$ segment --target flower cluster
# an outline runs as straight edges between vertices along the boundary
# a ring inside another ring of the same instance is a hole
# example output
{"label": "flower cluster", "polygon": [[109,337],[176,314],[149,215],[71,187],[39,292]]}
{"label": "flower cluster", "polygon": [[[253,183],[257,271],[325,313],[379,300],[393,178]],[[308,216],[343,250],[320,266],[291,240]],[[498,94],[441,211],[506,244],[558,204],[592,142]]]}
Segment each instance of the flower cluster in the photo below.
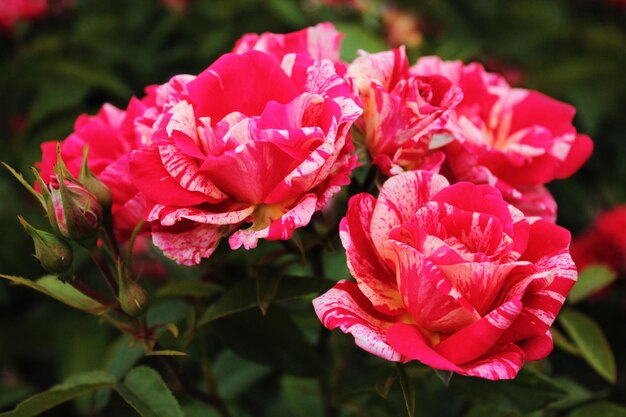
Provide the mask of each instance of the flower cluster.
{"label": "flower cluster", "polygon": [[[89,146],[88,167],[111,191],[111,211],[116,236],[124,241],[140,221],[145,221],[144,234],[171,259],[190,266],[211,256],[224,236],[232,249],[256,247],[259,240],[289,240],[295,229],[306,226],[349,180],[358,160],[354,142],[368,152],[372,163],[388,178],[377,197],[364,193],[353,196],[340,226],[340,235],[355,282],[344,280],[313,302],[322,324],[352,334],[360,347],[390,361],[418,360],[434,368],[491,379],[514,378],[524,362],[545,357],[553,347],[549,329],[578,275],[569,253],[570,233],[555,224],[556,205],[544,184],[573,174],[591,154],[592,144],[588,136],[577,134],[572,124],[574,108],[539,93],[510,86],[502,76],[484,71],[482,65],[443,61],[436,57],[424,57],[411,67],[403,47],[375,54],[363,53],[349,64],[339,58],[341,35],[329,22],[289,34],[246,34],[229,54],[225,54],[198,75],[178,75],[162,85],[148,87],[144,98],[133,98],[124,111],[106,104],[96,116],[80,116],[73,132],[59,147],[69,172],[76,174],[81,167],[84,146]],[[40,168],[44,182],[48,183],[56,157],[53,143],[45,143]]]}

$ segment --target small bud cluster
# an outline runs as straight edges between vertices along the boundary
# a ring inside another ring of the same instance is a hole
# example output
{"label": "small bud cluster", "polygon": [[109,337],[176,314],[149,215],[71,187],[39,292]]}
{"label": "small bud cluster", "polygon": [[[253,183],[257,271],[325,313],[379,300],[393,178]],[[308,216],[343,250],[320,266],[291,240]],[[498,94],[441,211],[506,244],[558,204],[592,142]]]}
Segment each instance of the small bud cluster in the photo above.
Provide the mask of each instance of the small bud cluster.
{"label": "small bud cluster", "polygon": [[39,194],[21,175],[5,164],[12,173],[38,200],[43,208],[53,231],[52,233],[37,229],[28,223],[23,217],[19,216],[19,221],[32,238],[35,246],[35,255],[43,268],[52,273],[61,274],[70,270],[73,259],[72,241],[87,247],[95,245],[103,214],[103,210],[110,208],[111,197],[108,188],[87,169],[85,150],[83,167],[77,180],[69,171],[62,160],[59,147],[57,153],[57,163],[54,169],[54,175],[49,178],[47,182],[42,179],[37,170],[33,169],[40,192]]}
{"label": "small bud cluster", "polygon": [[[97,241],[99,236],[107,236],[107,223],[111,218],[112,197],[109,188],[97,177],[92,173],[87,164],[87,149],[85,148],[81,169],[77,177],[69,171],[62,158],[60,147],[57,145],[57,160],[50,178],[43,179],[37,170],[33,169],[39,191],[38,193],[21,175],[5,164],[5,166],[38,200],[43,208],[52,229],[52,233],[47,231],[37,229],[26,221],[22,216],[18,216],[20,222],[33,240],[35,248],[35,256],[44,269],[61,277],[68,274],[71,269],[74,257],[72,242],[91,250],[99,251]],[[119,311],[130,317],[139,317],[145,312],[149,304],[148,293],[133,278],[129,265],[122,261],[116,251],[114,268],[104,267],[109,272],[105,278],[112,280],[108,283],[114,291],[119,304]],[[107,245],[118,245],[108,237]]]}

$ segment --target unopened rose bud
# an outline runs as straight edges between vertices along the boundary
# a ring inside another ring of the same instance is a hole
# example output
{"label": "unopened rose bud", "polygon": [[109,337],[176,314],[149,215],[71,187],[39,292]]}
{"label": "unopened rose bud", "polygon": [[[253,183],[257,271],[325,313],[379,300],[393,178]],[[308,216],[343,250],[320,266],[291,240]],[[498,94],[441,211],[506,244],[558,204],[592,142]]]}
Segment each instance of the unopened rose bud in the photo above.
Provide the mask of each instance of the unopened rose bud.
{"label": "unopened rose bud", "polygon": [[146,311],[149,305],[149,299],[146,290],[135,281],[124,274],[119,280],[119,303],[122,310],[127,314],[134,317],[138,317]]}
{"label": "unopened rose bud", "polygon": [[105,209],[111,208],[112,198],[109,188],[97,177],[92,173],[87,164],[87,155],[88,149],[85,147],[82,166],[79,177],[79,182],[87,188],[90,192],[96,196],[101,206]]}
{"label": "unopened rose bud", "polygon": [[48,213],[52,225],[56,227],[61,235],[74,240],[81,241],[90,238],[96,234],[102,218],[103,210],[98,200],[98,198],[82,185],[70,180],[65,180],[60,170],[56,170],[58,176],[53,178],[48,185],[48,189],[50,193],[53,213]]}
{"label": "unopened rose bud", "polygon": [[63,239],[55,235],[35,228],[19,216],[19,221],[32,238],[35,246],[35,255],[43,268],[52,273],[61,273],[66,271],[71,267],[73,259],[73,251],[70,245]]}

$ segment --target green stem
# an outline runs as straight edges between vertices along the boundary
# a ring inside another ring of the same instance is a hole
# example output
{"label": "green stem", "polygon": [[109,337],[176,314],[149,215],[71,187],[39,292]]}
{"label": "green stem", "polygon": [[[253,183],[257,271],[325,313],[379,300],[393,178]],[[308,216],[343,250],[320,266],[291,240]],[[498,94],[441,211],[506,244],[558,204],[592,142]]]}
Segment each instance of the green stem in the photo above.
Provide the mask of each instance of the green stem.
{"label": "green stem", "polygon": [[173,358],[165,356],[159,356],[160,359],[174,379],[175,378],[182,390],[186,393],[214,407],[221,417],[233,417],[233,415],[228,408],[226,403],[216,390],[213,392],[205,392],[199,389],[192,383],[184,378],[183,372],[176,372],[177,364],[174,363]]}
{"label": "green stem", "polygon": [[333,379],[334,362],[329,344],[330,336],[330,332],[325,328],[321,326],[317,349],[324,363],[331,363],[330,367],[323,370],[320,375],[319,382],[319,386],[323,401],[324,413],[325,417],[339,417],[339,409],[336,404],[335,397],[335,391],[333,385]]}
{"label": "green stem", "polygon": [[114,306],[116,303],[103,297],[101,294],[89,287],[82,281],[80,279],[76,279],[72,284],[74,288],[86,296],[98,302],[104,306]]}
{"label": "green stem", "polygon": [[90,251],[90,254],[92,259],[98,268],[107,285],[111,291],[113,296],[117,298],[119,289],[118,288],[117,280],[115,278],[106,262],[101,252],[97,249]]}

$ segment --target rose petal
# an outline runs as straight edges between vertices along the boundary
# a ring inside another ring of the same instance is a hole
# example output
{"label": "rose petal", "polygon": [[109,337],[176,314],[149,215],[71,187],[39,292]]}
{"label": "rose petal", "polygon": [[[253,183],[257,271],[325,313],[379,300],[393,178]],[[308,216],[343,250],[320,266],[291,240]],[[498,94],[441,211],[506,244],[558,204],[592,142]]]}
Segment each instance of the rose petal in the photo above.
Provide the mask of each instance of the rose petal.
{"label": "rose petal", "polygon": [[318,317],[325,327],[332,330],[338,327],[345,333],[351,333],[355,339],[355,343],[363,349],[384,359],[397,362],[402,362],[406,359],[386,341],[385,333],[392,324],[390,319],[376,310],[369,301],[359,290],[356,284],[348,281],[340,281],[330,290],[313,301],[313,306]]}
{"label": "rose petal", "polygon": [[267,226],[259,228],[253,224],[250,228],[239,230],[229,237],[229,243],[232,250],[237,249],[243,245],[245,249],[255,248],[257,244],[258,239],[264,238],[268,240],[285,240],[291,238],[293,232],[296,228],[304,226],[308,224],[315,210],[317,198],[314,194],[306,194],[297,203],[281,216],[273,221]]}
{"label": "rose petal", "polygon": [[448,370],[461,373],[461,368],[456,365],[435,351],[424,338],[419,329],[413,325],[402,323],[396,323],[389,327],[386,334],[387,343],[397,352],[408,359],[417,360],[433,368],[441,370]]}
{"label": "rose petal", "polygon": [[205,202],[209,197],[205,194],[187,190],[180,186],[178,182],[173,179],[169,173],[164,167],[157,147],[151,146],[138,149],[131,154],[130,167],[134,182],[139,189],[149,198],[154,201],[161,204],[171,206],[191,206]]}
{"label": "rose petal", "polygon": [[380,192],[376,206],[373,213],[371,231],[372,240],[381,254],[383,250],[382,244],[387,238],[391,229],[400,224],[411,220],[418,209],[424,205],[437,193],[449,185],[445,177],[422,171],[414,171],[394,176],[385,182]]}
{"label": "rose petal", "polygon": [[243,113],[248,116],[260,115],[268,102],[273,101],[284,103],[291,101],[298,93],[295,86],[276,61],[266,54],[258,51],[251,51],[241,54],[225,54],[187,85],[190,97],[196,108],[196,113],[205,116],[209,116],[213,120],[218,121],[231,112],[236,111]]}
{"label": "rose petal", "polygon": [[384,257],[395,266],[397,283],[407,310],[416,322],[428,330],[438,332],[454,332],[480,319],[480,315],[449,282],[440,270],[431,262],[413,248],[400,242],[389,240],[384,245]]}
{"label": "rose petal", "polygon": [[501,380],[514,379],[523,365],[524,361],[524,353],[516,344],[510,343],[505,345],[501,345],[494,348],[481,358],[461,367],[462,369],[461,374],[478,377],[490,380]]}
{"label": "rose petal", "polygon": [[510,327],[513,322],[519,315],[522,310],[523,306],[519,298],[510,301],[502,305],[485,316],[481,319],[455,333],[443,341],[435,347],[436,351],[454,363],[459,364],[463,364],[471,361],[487,353],[490,349],[494,347],[503,333]]}
{"label": "rose petal", "polygon": [[397,288],[395,274],[386,265],[375,248],[369,234],[369,230],[374,206],[376,201],[374,197],[368,194],[362,193],[350,199],[346,216],[340,223],[340,235],[342,243],[346,251],[347,261],[352,276],[356,278],[359,287],[362,292],[378,310],[388,314],[395,315],[404,310],[404,305]]}
{"label": "rose petal", "polygon": [[223,226],[208,225],[200,224],[188,224],[183,227],[165,227],[157,225],[153,225],[152,232],[152,239],[154,244],[161,249],[167,257],[174,260],[178,263],[189,266],[199,264],[203,258],[208,258],[215,250],[219,242],[225,231]]}

